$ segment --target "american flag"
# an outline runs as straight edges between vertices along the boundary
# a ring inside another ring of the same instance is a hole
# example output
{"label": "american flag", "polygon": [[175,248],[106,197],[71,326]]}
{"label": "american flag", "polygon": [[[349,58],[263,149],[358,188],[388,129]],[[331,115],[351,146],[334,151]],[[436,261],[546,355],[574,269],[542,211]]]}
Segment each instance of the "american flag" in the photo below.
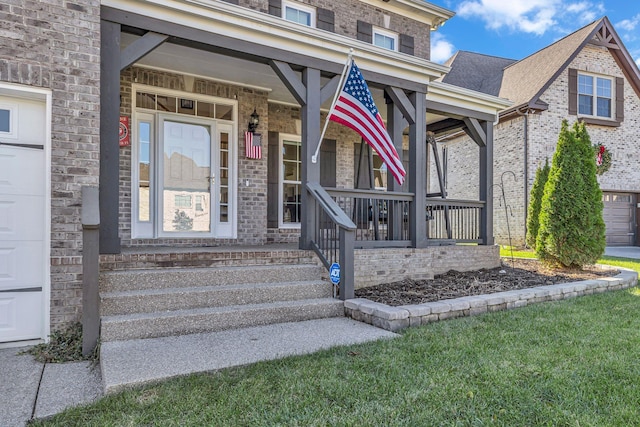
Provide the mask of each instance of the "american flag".
{"label": "american flag", "polygon": [[370,92],[368,86],[353,59],[347,72],[347,77],[337,99],[333,110],[329,116],[329,120],[342,124],[354,130],[361,135],[366,142],[377,152],[398,183],[402,185],[406,172],[390,137],[387,132],[381,117]]}
{"label": "american flag", "polygon": [[245,131],[245,150],[246,158],[253,159],[262,159],[261,134],[255,134],[249,131]]}

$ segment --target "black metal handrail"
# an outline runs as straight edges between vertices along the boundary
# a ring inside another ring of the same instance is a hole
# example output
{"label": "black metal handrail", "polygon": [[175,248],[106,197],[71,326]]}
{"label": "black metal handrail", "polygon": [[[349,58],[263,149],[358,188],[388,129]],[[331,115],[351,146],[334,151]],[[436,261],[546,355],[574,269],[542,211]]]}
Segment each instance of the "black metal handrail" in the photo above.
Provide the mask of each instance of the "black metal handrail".
{"label": "black metal handrail", "polygon": [[310,212],[313,218],[313,226],[311,230],[311,246],[328,270],[332,264],[337,262],[340,266],[339,298],[343,300],[354,298],[354,246],[356,226],[341,208],[331,197],[319,183],[307,183],[306,188],[309,195],[315,202],[315,208]]}

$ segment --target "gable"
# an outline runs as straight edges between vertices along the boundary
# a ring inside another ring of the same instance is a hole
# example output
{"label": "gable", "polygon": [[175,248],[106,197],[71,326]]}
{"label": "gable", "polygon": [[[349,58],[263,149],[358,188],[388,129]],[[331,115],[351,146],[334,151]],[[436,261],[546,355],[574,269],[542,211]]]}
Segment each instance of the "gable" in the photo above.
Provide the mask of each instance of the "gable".
{"label": "gable", "polygon": [[[596,46],[609,55],[615,60],[624,76],[630,83],[635,92],[640,96],[640,73],[637,66],[631,57],[608,19],[605,17],[582,28],[553,44],[510,66],[505,69],[502,85],[499,96],[512,100],[515,106],[527,105],[534,107],[541,104],[541,96],[548,87],[561,73],[565,72],[568,66],[586,46]],[[598,66],[594,61],[591,66]]]}

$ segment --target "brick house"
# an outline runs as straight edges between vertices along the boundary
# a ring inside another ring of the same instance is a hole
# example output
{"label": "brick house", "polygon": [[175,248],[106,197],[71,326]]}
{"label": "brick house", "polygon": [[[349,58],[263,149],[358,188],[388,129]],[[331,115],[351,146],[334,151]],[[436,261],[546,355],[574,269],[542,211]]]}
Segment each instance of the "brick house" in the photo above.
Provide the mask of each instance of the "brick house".
{"label": "brick house", "polygon": [[[408,277],[427,277],[453,267],[469,269],[495,265],[499,259],[492,241],[491,201],[485,196],[492,183],[492,124],[498,111],[510,105],[502,99],[436,81],[450,69],[429,60],[430,34],[454,13],[422,1],[324,0],[149,1],[95,0],[0,2],[7,29],[0,36],[0,303],[0,344],[46,339],[50,330],[80,319],[83,308],[83,281],[97,280],[97,272],[82,269],[94,247],[83,247],[83,203],[88,211],[94,206],[82,198],[82,187],[99,186],[102,340],[157,336],[208,330],[225,316],[207,303],[224,298],[189,282],[202,283],[202,275],[219,278],[246,268],[253,282],[275,275],[266,269],[272,263],[279,272],[303,262],[320,268],[319,279],[327,278],[326,266],[339,261],[343,272],[339,298],[349,298],[353,288]],[[316,164],[311,160],[350,48],[365,77],[408,173],[404,187],[399,187],[354,131],[330,122]],[[473,136],[478,154],[478,199],[455,205],[437,196],[425,198],[428,172],[426,127],[446,121],[446,129],[461,129]],[[148,302],[156,308],[180,293],[182,300],[158,313],[151,308],[136,315],[162,328],[136,334],[129,313]],[[254,138],[262,140],[260,159],[245,156],[245,135],[250,121],[257,121]],[[289,295],[275,302],[260,301],[262,311],[286,312]],[[452,232],[453,212],[468,212],[464,235]],[[292,313],[314,312],[302,295]],[[176,281],[161,290],[141,285],[171,278]],[[114,281],[136,276],[135,289]],[[165,314],[180,309],[192,317],[177,319]],[[182,322],[191,326],[187,331],[169,328]],[[332,313],[339,316],[343,306],[332,303]],[[455,242],[475,242],[478,246],[456,246]],[[321,296],[332,300],[330,287]],[[176,292],[187,285],[192,292]],[[227,294],[241,291],[225,287]]]}
{"label": "brick house", "polygon": [[[513,106],[500,112],[500,118],[494,127],[494,183],[503,185],[507,209],[499,186],[494,186],[494,227],[496,243],[509,244],[508,230],[514,245],[524,245],[528,198],[537,168],[553,157],[562,120],[567,119],[571,125],[577,119],[585,122],[593,144],[602,144],[611,153],[611,168],[597,177],[603,191],[608,245],[636,245],[640,243],[636,222],[638,197],[640,190],[636,140],[640,132],[640,72],[608,19],[604,17],[580,29],[549,46],[519,61],[460,51],[446,63],[453,69],[443,78],[444,82],[506,98],[513,102]],[[474,199],[476,192],[466,183],[478,173],[468,166],[475,153],[468,152],[470,142],[463,137],[454,134],[442,139],[441,147],[447,155],[447,189],[449,197]]]}

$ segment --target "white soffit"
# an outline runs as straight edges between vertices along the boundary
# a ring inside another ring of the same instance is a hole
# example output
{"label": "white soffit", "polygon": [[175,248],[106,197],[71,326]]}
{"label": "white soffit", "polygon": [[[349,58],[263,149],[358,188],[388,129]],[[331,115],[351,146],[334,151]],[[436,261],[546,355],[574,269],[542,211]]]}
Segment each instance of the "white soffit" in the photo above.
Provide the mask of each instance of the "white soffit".
{"label": "white soffit", "polygon": [[506,99],[493,96],[437,81],[430,83],[426,97],[427,103],[432,102],[438,102],[444,104],[472,110],[495,115],[500,111],[511,106],[513,103]]}

